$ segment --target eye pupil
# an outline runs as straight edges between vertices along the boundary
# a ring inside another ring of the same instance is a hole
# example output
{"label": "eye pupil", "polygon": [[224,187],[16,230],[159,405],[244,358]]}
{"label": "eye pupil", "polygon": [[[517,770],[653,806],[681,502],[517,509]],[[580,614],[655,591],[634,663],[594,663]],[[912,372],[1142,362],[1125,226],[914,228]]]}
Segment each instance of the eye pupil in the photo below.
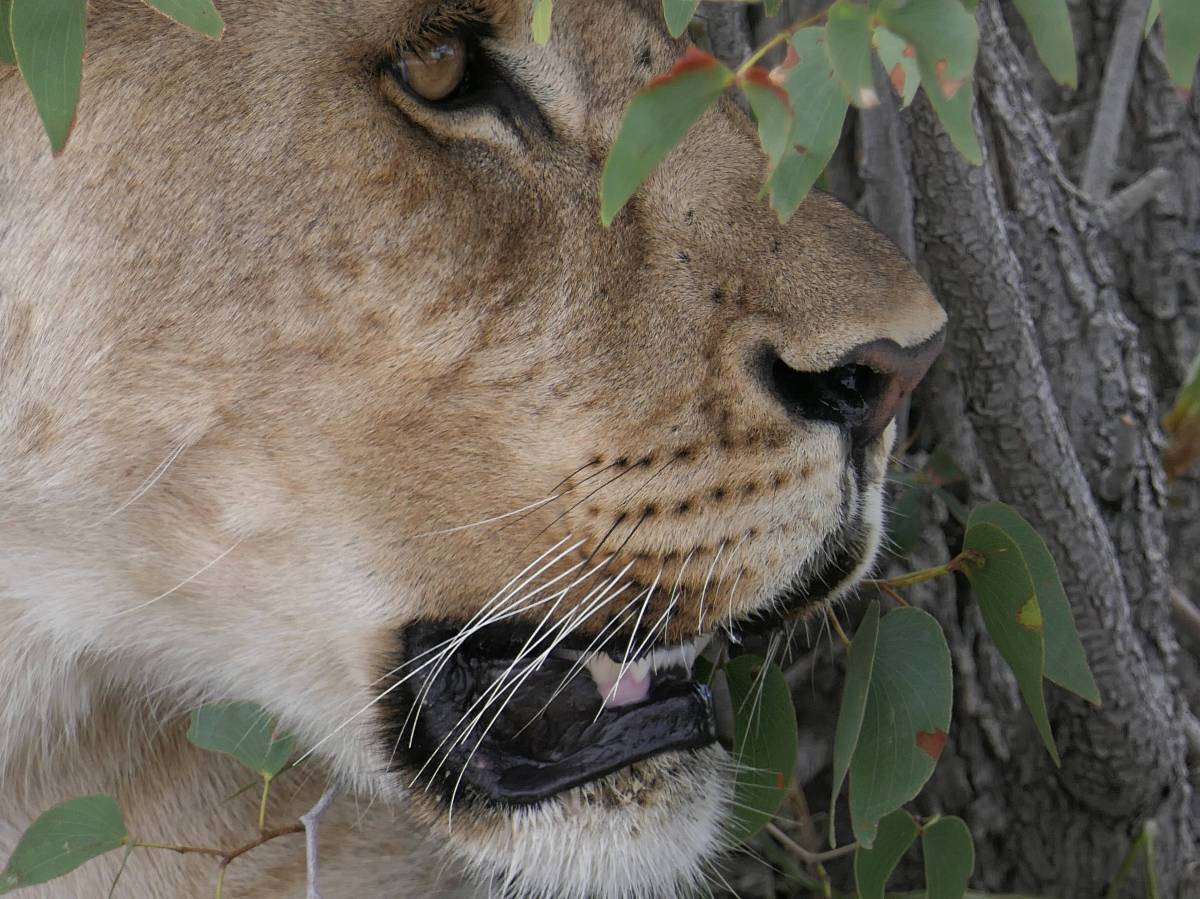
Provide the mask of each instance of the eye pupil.
{"label": "eye pupil", "polygon": [[462,85],[467,69],[467,48],[464,40],[457,36],[450,36],[429,47],[418,50],[402,50],[400,54],[401,69],[405,83],[413,93],[426,100],[435,102],[451,96]]}

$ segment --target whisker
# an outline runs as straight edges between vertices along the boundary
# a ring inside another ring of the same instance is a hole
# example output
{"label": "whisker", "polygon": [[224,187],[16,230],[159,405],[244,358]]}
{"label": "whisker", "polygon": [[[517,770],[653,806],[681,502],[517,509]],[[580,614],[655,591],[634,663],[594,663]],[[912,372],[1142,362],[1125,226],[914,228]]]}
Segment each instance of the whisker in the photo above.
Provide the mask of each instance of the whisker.
{"label": "whisker", "polygon": [[187,447],[187,442],[185,441],[177,445],[138,487],[133,494],[117,507],[96,521],[83,526],[84,531],[96,527],[118,515],[147,493],[161,478]]}
{"label": "whisker", "polygon": [[525,512],[537,509],[559,498],[562,494],[555,494],[530,504],[509,512],[467,524],[410,535],[403,539],[417,539],[434,536],[441,536],[497,522]]}
{"label": "whisker", "polygon": [[102,620],[107,621],[122,617],[139,611],[173,594],[202,575],[213,567],[237,548],[245,538],[239,538],[236,542],[199,569],[169,589],[151,599],[129,608],[116,611]]}

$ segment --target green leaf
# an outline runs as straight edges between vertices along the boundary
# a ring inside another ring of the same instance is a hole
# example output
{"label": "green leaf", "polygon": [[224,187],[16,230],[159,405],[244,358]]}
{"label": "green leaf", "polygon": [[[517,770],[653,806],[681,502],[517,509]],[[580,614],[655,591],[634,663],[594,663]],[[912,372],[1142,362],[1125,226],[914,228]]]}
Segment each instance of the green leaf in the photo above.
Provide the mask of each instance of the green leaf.
{"label": "green leaf", "polygon": [[974,864],[974,849],[972,837],[965,823],[958,817],[944,817],[923,828],[922,841],[927,888],[927,899],[963,899]]}
{"label": "green leaf", "polygon": [[532,35],[536,43],[543,46],[549,41],[552,14],[553,0],[535,0],[533,8]]}
{"label": "green leaf", "polygon": [[11,27],[10,23],[13,0],[0,0],[0,64],[16,65],[16,58],[14,49],[12,44]]}
{"label": "green leaf", "polygon": [[734,806],[725,824],[723,842],[733,848],[746,841],[761,829],[777,811],[787,789],[795,763],[798,741],[795,714],[786,680],[778,667],[754,655],[742,655],[731,660],[724,668],[734,712],[734,756],[738,769],[734,791]]}
{"label": "green leaf", "polygon": [[773,17],[779,14],[782,0],[764,0],[764,8],[765,14],[769,17]]}
{"label": "green leaf", "polygon": [[1200,458],[1200,352],[1193,361],[1185,382],[1170,410],[1163,420],[1163,426],[1170,436],[1170,441],[1164,453],[1164,464],[1169,476],[1177,477],[1192,467]]}
{"label": "green leaf", "polygon": [[794,112],[794,121],[788,147],[767,183],[772,204],[781,221],[786,221],[797,209],[824,169],[837,146],[848,107],[848,102],[833,72],[824,47],[825,33],[824,28],[804,28],[793,35],[789,42],[790,50],[783,66],[784,84]]}
{"label": "green leaf", "polygon": [[1169,74],[1177,89],[1190,95],[1193,84],[1195,71],[1200,54],[1200,11],[1195,0],[1161,0],[1162,32]]}
{"label": "green leaf", "polygon": [[831,846],[836,847],[835,815],[837,800],[859,740],[874,663],[879,630],[880,606],[879,601],[871,601],[848,649],[846,677],[836,728],[833,755],[833,782],[831,791],[829,833]]}
{"label": "green leaf", "polygon": [[1154,25],[1161,13],[1161,0],[1151,0],[1150,6],[1148,10],[1147,18],[1144,27],[1144,37],[1148,38],[1152,30]]}
{"label": "green leaf", "polygon": [[709,54],[693,47],[689,49],[668,74],[656,78],[635,95],[627,110],[619,133],[606,161],[601,178],[601,221],[607,226],[651,172],[732,82],[734,74]]}
{"label": "green leaf", "polygon": [[273,777],[283,769],[292,751],[294,740],[292,736],[275,732],[273,723],[265,710],[253,703],[228,703],[202,706],[193,712],[187,736],[193,744],[203,749],[231,755],[264,777]]}
{"label": "green leaf", "polygon": [[31,93],[55,155],[62,152],[74,123],[82,76],[82,57],[85,40],[86,0],[25,0],[12,6],[10,25],[14,51],[23,78]]}
{"label": "green leaf", "polygon": [[1032,580],[1019,545],[996,525],[986,522],[970,523],[964,539],[963,549],[983,553],[984,562],[967,566],[966,573],[974,589],[986,628],[1016,678],[1021,693],[1047,749],[1056,765],[1060,763],[1045,705],[1042,682],[1045,652],[1041,612]]}
{"label": "green leaf", "polygon": [[972,109],[974,101],[972,86],[970,80],[951,98],[947,98],[938,90],[928,90],[928,85],[932,83],[932,79],[924,64],[919,61],[923,82],[927,85],[926,93],[942,126],[959,152],[972,164],[981,165],[983,158],[972,115]]}
{"label": "green leaf", "polygon": [[875,90],[871,59],[871,27],[867,8],[847,0],[839,0],[828,10],[825,45],[829,60],[836,74],[852,103],[860,108],[871,108],[880,104]]}
{"label": "green leaf", "polygon": [[20,839],[5,867],[0,873],[0,893],[45,882],[66,874],[93,858],[122,846],[128,838],[121,810],[115,799],[107,795],[93,795],[69,800],[53,807],[38,817]]}
{"label": "green leaf", "polygon": [[887,72],[893,89],[901,101],[902,107],[907,107],[915,97],[921,81],[915,50],[908,42],[884,28],[880,27],[874,31],[874,40],[878,54]]}
{"label": "green leaf", "polygon": [[881,0],[875,12],[880,24],[914,46],[927,91],[932,94],[939,92],[930,85],[940,86],[943,97],[952,97],[965,85],[973,73],[978,47],[978,32],[974,18],[958,0]]}
{"label": "green leaf", "polygon": [[1024,20],[1039,56],[1055,80],[1064,85],[1071,87],[1077,86],[1077,73],[1076,52],[1066,0],[1013,0],[1013,4]]}
{"label": "green leaf", "polygon": [[692,19],[699,4],[699,0],[662,0],[663,12],[670,34],[674,37],[680,37]]}
{"label": "green leaf", "polygon": [[224,22],[211,0],[144,0],[145,3],[182,25],[211,38],[217,39],[223,34]]}
{"label": "green leaf", "polygon": [[1043,637],[1045,648],[1044,674],[1048,679],[1097,706],[1101,700],[1073,619],[1070,605],[1058,575],[1054,560],[1040,535],[1015,509],[1002,503],[990,503],[973,509],[967,526],[986,522],[994,525],[1006,533],[1019,547],[1030,577],[1044,623]]}
{"label": "green leaf", "polygon": [[913,552],[920,540],[922,529],[922,515],[926,493],[923,488],[915,486],[906,486],[898,495],[887,516],[887,539],[885,544],[892,553],[899,557],[906,557]]}
{"label": "green leaf", "polygon": [[901,809],[886,816],[879,822],[878,833],[873,846],[869,848],[860,847],[855,851],[854,865],[855,881],[859,899],[883,899],[886,883],[899,862],[915,840],[918,830],[917,826],[911,815]]}
{"label": "green leaf", "polygon": [[771,80],[766,70],[759,67],[753,67],[737,82],[750,104],[757,124],[760,143],[768,159],[772,171],[788,147],[788,140],[793,128],[794,117],[787,93]]}
{"label": "green leaf", "polygon": [[854,834],[862,846],[872,847],[880,820],[914,798],[928,779],[945,744],[950,725],[953,699],[950,654],[940,626],[927,612],[909,607],[893,610],[882,618],[860,737],[850,767],[850,809]]}

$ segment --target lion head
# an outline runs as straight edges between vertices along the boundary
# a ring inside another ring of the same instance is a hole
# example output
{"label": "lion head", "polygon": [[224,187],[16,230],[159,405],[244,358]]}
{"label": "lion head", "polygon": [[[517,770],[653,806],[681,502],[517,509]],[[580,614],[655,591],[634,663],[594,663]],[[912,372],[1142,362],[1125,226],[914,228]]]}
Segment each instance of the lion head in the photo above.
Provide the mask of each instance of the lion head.
{"label": "lion head", "polygon": [[[922,282],[889,242],[829,197],[814,193],[785,225],[757,197],[764,164],[747,117],[730,101],[707,113],[606,230],[597,219],[599,173],[632,93],[686,50],[665,33],[657,0],[558,3],[548,45],[530,39],[530,0],[244,0],[224,3],[228,29],[218,44],[181,31],[133,0],[97,0],[91,7],[83,107],[67,153],[51,160],[17,76],[0,71],[0,118],[6,123],[0,183],[0,553],[0,652],[64,687],[55,707],[82,727],[99,713],[64,673],[85,666],[137,707],[160,711],[212,696],[256,701],[275,714],[342,783],[386,797],[483,880],[529,896],[661,897],[695,881],[719,841],[732,781],[728,756],[715,742],[708,692],[690,679],[690,664],[709,638],[818,607],[864,574],[880,541],[881,489],[897,405],[937,355],[945,317]],[[7,729],[8,750],[31,734],[29,721]]]}

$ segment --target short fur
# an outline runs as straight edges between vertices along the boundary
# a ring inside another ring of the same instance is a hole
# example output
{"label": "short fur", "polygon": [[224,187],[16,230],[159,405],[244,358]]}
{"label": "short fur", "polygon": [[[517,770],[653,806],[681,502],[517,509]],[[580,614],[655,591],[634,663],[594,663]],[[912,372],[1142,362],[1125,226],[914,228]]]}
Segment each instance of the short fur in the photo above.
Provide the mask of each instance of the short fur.
{"label": "short fur", "polygon": [[[93,0],[80,117],[66,153],[52,160],[18,75],[0,69],[0,811],[0,858],[39,812],[71,795],[114,792],[136,837],[232,847],[253,828],[255,796],[227,800],[245,777],[233,762],[192,749],[183,737],[188,709],[207,699],[261,702],[316,755],[276,787],[270,818],[280,822],[307,810],[331,778],[345,785],[322,834],[322,888],[329,899],[476,895],[464,869],[529,896],[662,897],[703,876],[729,796],[729,761],[721,750],[662,756],[521,813],[445,805],[387,768],[376,687],[406,623],[435,616],[466,619],[518,571],[562,539],[613,552],[632,578],[679,585],[667,633],[681,638],[768,605],[827,553],[830,534],[861,516],[867,566],[878,540],[881,478],[892,430],[868,452],[861,482],[848,475],[846,442],[834,426],[790,419],[749,363],[757,347],[772,345],[793,369],[824,370],[855,346],[884,337],[911,347],[943,328],[944,315],[895,248],[829,198],[814,194],[786,226],[757,198],[763,163],[749,122],[730,102],[707,114],[606,231],[597,222],[598,173],[632,92],[684,52],[663,30],[658,0],[557,3],[548,47],[529,40],[530,0],[486,0],[458,12],[490,19],[492,48],[537,103],[544,125],[483,110],[443,113],[414,102],[382,68],[397,45],[416,41],[439,5],[433,0],[227,0],[225,39],[214,44],[178,28],[135,0]],[[287,836],[232,864],[224,896],[272,899],[304,895],[302,840]],[[131,858],[118,897],[210,897],[213,860],[143,850]],[[29,896],[103,896],[119,859],[110,855]],[[646,614],[665,609],[663,589]]]}

